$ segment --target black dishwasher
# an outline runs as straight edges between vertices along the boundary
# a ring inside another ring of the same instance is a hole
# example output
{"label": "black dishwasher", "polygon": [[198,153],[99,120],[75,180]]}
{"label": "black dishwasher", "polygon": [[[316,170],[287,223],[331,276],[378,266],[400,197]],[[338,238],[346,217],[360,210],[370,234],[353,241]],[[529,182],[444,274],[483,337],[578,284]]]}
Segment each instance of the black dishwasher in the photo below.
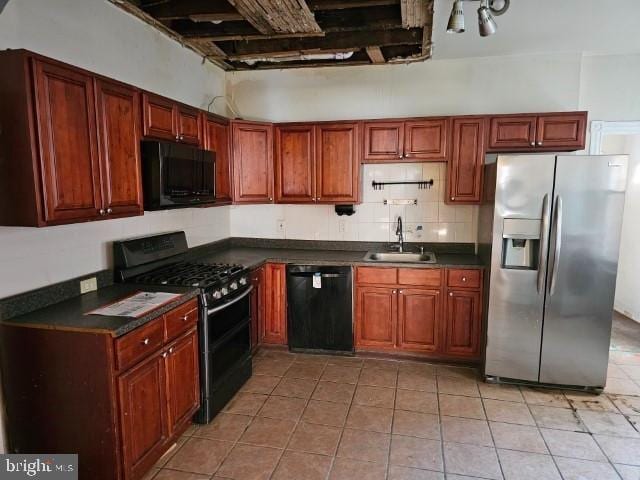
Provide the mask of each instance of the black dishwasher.
{"label": "black dishwasher", "polygon": [[296,351],[312,350],[319,351],[334,351],[353,352],[352,296],[352,275],[350,266],[326,266],[292,265],[287,267],[288,336],[290,349]]}

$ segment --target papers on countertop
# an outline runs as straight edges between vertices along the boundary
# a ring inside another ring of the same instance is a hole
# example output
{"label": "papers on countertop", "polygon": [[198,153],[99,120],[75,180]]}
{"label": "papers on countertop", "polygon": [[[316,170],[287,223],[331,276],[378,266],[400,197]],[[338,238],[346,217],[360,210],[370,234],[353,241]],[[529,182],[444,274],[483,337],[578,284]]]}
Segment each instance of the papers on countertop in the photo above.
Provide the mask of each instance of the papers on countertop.
{"label": "papers on countertop", "polygon": [[182,295],[178,293],[156,292],[138,292],[128,297],[92,311],[86,313],[86,315],[120,316],[125,317],[131,317],[138,318],[155,309],[174,300]]}

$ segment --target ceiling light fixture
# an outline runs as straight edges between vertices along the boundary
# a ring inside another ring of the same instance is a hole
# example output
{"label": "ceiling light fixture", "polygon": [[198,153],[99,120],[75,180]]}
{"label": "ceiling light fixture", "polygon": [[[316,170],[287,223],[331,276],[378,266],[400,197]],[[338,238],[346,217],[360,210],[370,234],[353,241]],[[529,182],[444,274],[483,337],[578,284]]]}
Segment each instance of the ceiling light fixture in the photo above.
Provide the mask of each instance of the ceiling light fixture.
{"label": "ceiling light fixture", "polygon": [[[493,16],[498,16],[504,14],[508,9],[510,5],[510,0],[480,0],[480,5],[478,12],[478,16],[479,32],[482,37],[490,36],[497,32],[497,25]],[[463,1],[479,1],[477,0],[454,0],[447,28],[447,33],[462,33],[465,31],[464,20]]]}

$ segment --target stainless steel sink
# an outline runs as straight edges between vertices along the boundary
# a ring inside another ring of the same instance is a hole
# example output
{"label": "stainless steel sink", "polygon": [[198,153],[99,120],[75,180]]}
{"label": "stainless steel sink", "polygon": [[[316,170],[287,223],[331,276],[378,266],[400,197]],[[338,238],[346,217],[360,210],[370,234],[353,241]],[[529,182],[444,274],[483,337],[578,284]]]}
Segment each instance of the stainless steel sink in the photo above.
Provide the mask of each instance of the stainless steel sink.
{"label": "stainless steel sink", "polygon": [[363,259],[367,261],[401,263],[405,262],[410,263],[436,263],[436,258],[435,254],[431,252],[417,253],[405,252],[401,253],[397,252],[368,252]]}

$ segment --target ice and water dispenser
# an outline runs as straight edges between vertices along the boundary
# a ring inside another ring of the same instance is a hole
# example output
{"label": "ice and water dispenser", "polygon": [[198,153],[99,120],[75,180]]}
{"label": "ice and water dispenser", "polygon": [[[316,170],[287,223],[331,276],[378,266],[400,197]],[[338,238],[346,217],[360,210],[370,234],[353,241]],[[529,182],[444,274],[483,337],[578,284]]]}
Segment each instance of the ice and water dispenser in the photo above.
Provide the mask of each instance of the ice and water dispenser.
{"label": "ice and water dispenser", "polygon": [[527,219],[505,218],[503,222],[502,257],[502,268],[507,269],[534,270],[538,269],[539,259],[539,251],[541,235],[541,223],[539,219]]}

